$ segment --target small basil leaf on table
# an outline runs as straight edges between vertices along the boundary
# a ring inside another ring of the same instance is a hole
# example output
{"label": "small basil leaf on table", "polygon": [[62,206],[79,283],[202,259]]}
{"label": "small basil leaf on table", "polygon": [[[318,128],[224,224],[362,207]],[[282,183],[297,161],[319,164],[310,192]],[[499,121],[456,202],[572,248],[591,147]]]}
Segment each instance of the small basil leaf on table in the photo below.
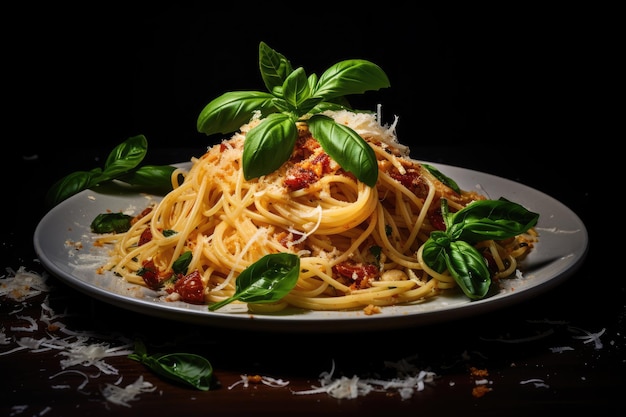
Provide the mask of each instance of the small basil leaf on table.
{"label": "small basil leaf on table", "polygon": [[213,368],[210,362],[202,356],[189,353],[154,354],[148,355],[144,344],[140,341],[135,341],[135,353],[128,355],[129,358],[140,362],[150,369],[158,375],[167,379],[204,391],[210,390],[213,380]]}

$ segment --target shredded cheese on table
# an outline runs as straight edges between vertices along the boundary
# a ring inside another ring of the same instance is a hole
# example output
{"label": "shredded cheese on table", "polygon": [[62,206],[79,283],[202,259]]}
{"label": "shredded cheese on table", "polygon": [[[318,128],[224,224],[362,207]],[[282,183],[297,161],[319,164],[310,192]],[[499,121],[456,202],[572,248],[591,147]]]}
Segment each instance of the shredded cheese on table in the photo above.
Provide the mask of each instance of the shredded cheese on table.
{"label": "shredded cheese on table", "polygon": [[9,276],[1,276],[0,285],[0,296],[5,296],[16,301],[22,301],[36,296],[44,292],[49,292],[50,288],[46,283],[48,275],[46,273],[40,274],[31,271],[27,271],[25,267],[21,266],[16,272],[10,268],[5,268]]}
{"label": "shredded cheese on table", "polygon": [[[93,332],[69,330],[60,320],[68,313],[57,313],[50,307],[47,294],[41,305],[40,317],[32,317],[19,313],[27,306],[26,300],[52,290],[45,280],[49,277],[44,273],[38,274],[21,267],[17,271],[7,268],[8,276],[0,276],[0,297],[17,301],[17,308],[9,314],[24,322],[24,325],[0,326],[0,344],[4,349],[0,356],[6,356],[18,351],[27,350],[32,353],[57,352],[61,370],[48,378],[52,380],[66,374],[78,374],[84,378],[76,389],[81,393],[91,380],[102,375],[118,375],[118,370],[105,361],[109,357],[126,356],[134,351],[131,341],[117,335],[114,339],[119,344],[114,346],[102,341],[107,340],[107,336]],[[408,358],[395,362],[384,362],[385,367],[395,370],[396,377],[390,379],[340,376],[336,378],[334,360],[330,371],[319,374],[319,384],[301,391],[291,390],[293,395],[325,394],[338,399],[354,399],[375,392],[395,393],[403,400],[409,399],[416,393],[422,391],[438,377],[436,373],[416,368]],[[125,407],[131,407],[131,402],[139,400],[141,394],[155,391],[157,387],[140,377],[126,386],[120,385],[124,377],[120,376],[117,382],[104,384],[99,391],[106,402]],[[606,335],[606,328],[593,332],[571,325],[567,322],[542,320],[538,324],[564,326],[574,340],[578,340],[585,344],[592,344],[596,350],[603,349],[602,337]],[[273,388],[286,388],[291,382],[275,377],[243,374],[240,379],[228,387],[229,391],[239,385],[246,389],[252,384],[261,384]],[[471,367],[473,382],[472,394],[476,399],[492,391],[493,381],[487,379],[488,370]],[[516,343],[526,343],[548,338],[556,333],[551,327],[524,337],[512,337],[480,338],[483,342]],[[533,385],[537,388],[549,388],[542,378],[534,378],[520,381],[520,385]],[[40,330],[41,325],[46,331],[46,336],[39,338],[6,333],[33,333]],[[560,354],[575,349],[569,345],[549,348],[551,352]],[[69,384],[54,384],[51,389],[70,389]],[[95,368],[100,372],[93,374],[84,372],[79,368]],[[19,413],[29,406],[15,405],[11,409]],[[49,406],[40,414],[50,411]]]}
{"label": "shredded cheese on table", "polygon": [[[116,340],[125,342],[117,347],[104,342],[91,342],[95,338],[102,338],[103,335],[87,332],[76,332],[68,329],[57,320],[64,317],[68,314],[56,314],[49,304],[48,294],[41,304],[41,313],[38,318],[12,313],[18,319],[28,324],[24,326],[10,326],[9,332],[37,332],[43,323],[45,330],[54,330],[69,335],[64,338],[50,333],[46,337],[36,338],[27,336],[17,337],[9,337],[4,326],[0,327],[0,345],[16,344],[14,348],[0,352],[0,357],[22,350],[27,350],[33,353],[56,351],[61,358],[59,362],[61,371],[49,376],[50,380],[69,373],[75,373],[84,377],[84,381],[77,387],[78,391],[82,391],[91,379],[103,374],[118,375],[118,369],[106,362],[106,358],[117,356],[126,356],[134,352],[132,342],[117,337]],[[16,301],[21,302],[47,292],[52,289],[46,282],[49,275],[28,271],[23,266],[16,271],[7,268],[8,276],[0,276],[0,296]],[[100,390],[106,401],[123,406],[130,407],[129,402],[137,400],[140,393],[155,391],[156,387],[140,378],[123,388],[113,384],[107,384]],[[78,366],[86,368],[93,367],[101,372],[91,375],[73,368]],[[68,385],[53,385],[53,389],[68,389]],[[22,406],[15,406],[17,411]]]}
{"label": "shredded cheese on table", "polygon": [[144,381],[142,376],[140,376],[135,382],[130,384],[125,387],[120,387],[120,386],[108,383],[102,388],[102,394],[109,402],[126,407],[131,407],[129,402],[139,400],[138,395],[147,392],[152,392],[157,388],[148,381]]}
{"label": "shredded cheese on table", "polygon": [[[436,376],[436,373],[419,370],[416,375],[412,375],[401,372],[399,377],[388,380],[375,379],[369,378],[361,378],[356,375],[350,378],[345,376],[334,378],[335,365],[334,360],[330,371],[320,374],[320,380],[321,386],[314,386],[311,390],[297,391],[293,391],[293,394],[300,395],[325,393],[335,398],[342,399],[354,399],[358,397],[367,395],[373,391],[384,392],[390,390],[396,390],[403,400],[410,398],[416,392],[424,390],[426,383],[433,382]],[[405,369],[408,362],[401,361]]]}

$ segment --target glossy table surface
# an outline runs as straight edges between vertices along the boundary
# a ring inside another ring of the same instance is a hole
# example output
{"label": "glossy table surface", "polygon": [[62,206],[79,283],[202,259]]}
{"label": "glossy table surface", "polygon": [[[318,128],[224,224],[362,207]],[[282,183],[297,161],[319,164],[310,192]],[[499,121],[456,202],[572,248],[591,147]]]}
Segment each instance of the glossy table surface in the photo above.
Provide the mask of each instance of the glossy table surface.
{"label": "glossy table surface", "polygon": [[[599,249],[594,244],[596,230],[590,227],[591,194],[587,183],[565,183],[542,168],[555,158],[546,154],[502,161],[490,152],[473,153],[471,147],[414,147],[411,154],[424,160],[477,169],[520,182],[547,193],[569,207],[586,223],[590,242],[588,254],[580,268],[559,286],[537,296],[489,313],[436,324],[389,330],[291,334],[282,332],[237,330],[177,322],[148,316],[104,303],[77,291],[49,273],[46,282],[50,289],[39,295],[18,302],[8,294],[0,298],[0,309],[4,339],[0,349],[0,366],[5,377],[0,381],[2,415],[139,415],[170,415],[173,411],[188,415],[269,412],[281,415],[381,415],[416,415],[424,411],[446,415],[546,415],[556,411],[586,412],[604,416],[624,407],[620,398],[625,383],[625,281],[601,276]],[[13,190],[16,210],[11,210],[11,220],[2,232],[4,279],[22,267],[39,275],[48,274],[35,257],[31,234],[46,210],[40,202],[52,180],[85,166],[97,166],[108,150],[87,148],[79,151],[14,157],[13,167],[26,175]],[[106,366],[86,363],[65,367],[71,351],[50,341],[87,335],[87,344],[126,350],[136,337],[144,341],[150,351],[198,353],[208,359],[214,368],[215,385],[210,391],[200,391],[167,382],[125,354],[104,358]],[[370,378],[393,379],[393,366],[404,362],[415,369],[432,372],[434,379],[404,398],[397,389],[387,388],[351,399],[334,397],[328,393],[296,394],[321,385],[320,376],[334,369],[333,377],[357,378],[364,383]],[[123,406],[106,400],[103,393],[110,384],[122,389],[142,378],[151,390],[137,394]],[[150,149],[150,162],[158,163],[181,162],[201,152],[202,148]],[[23,348],[25,337],[41,341]],[[57,325],[48,326],[51,313]],[[552,162],[551,169],[566,168]]]}

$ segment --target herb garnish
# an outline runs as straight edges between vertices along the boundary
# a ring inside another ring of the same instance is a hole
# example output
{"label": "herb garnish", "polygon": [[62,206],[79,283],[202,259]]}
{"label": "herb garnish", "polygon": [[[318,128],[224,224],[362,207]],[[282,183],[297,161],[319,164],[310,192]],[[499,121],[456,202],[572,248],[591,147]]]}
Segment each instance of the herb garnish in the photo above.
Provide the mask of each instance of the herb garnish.
{"label": "herb garnish", "polygon": [[93,233],[103,234],[108,233],[122,233],[127,231],[130,229],[133,216],[132,216],[119,212],[113,213],[102,213],[97,215],[90,225],[90,228]]}
{"label": "herb garnish", "polygon": [[427,265],[437,272],[442,273],[447,269],[465,294],[472,300],[484,298],[488,291],[491,284],[490,272],[485,259],[476,248],[472,245],[480,241],[489,240],[502,240],[516,236],[535,226],[539,218],[539,214],[531,212],[519,204],[502,199],[496,200],[479,200],[472,203],[455,213],[449,212],[446,198],[441,200],[442,215],[446,227],[446,231],[432,231],[428,240],[424,243],[422,256]]}
{"label": "herb garnish", "polygon": [[327,154],[344,169],[354,174],[359,180],[372,187],[376,184],[378,173],[376,157],[371,147],[353,130],[320,113],[326,110],[350,109],[345,96],[388,87],[390,83],[382,69],[374,63],[360,59],[345,60],[331,66],[318,78],[316,74],[307,75],[302,67],[294,70],[289,60],[263,42],[259,44],[259,65],[262,78],[269,93],[254,91],[227,92],[208,103],[201,112],[197,121],[197,130],[206,134],[225,133],[233,132],[249,121],[258,110],[265,119],[246,134],[242,158],[244,177],[248,180],[272,173],[288,160],[295,146],[298,135],[296,122],[307,123],[312,133]]}
{"label": "herb garnish", "polygon": [[210,390],[213,380],[213,368],[210,362],[205,358],[196,354],[186,353],[156,354],[148,355],[144,343],[136,339],[135,346],[135,353],[128,355],[129,358],[140,362],[150,369],[158,375],[167,379],[193,387],[199,390],[206,391]]}
{"label": "herb garnish", "polygon": [[297,255],[288,253],[275,253],[266,255],[241,272],[237,278],[235,285],[236,287],[234,295],[224,300],[213,304],[208,307],[209,311],[214,311],[225,305],[237,300],[256,304],[276,302],[281,299],[290,292],[297,283],[300,271],[300,259]]}
{"label": "herb garnish", "polygon": [[103,168],[95,168],[89,171],[77,171],[66,176],[57,181],[48,191],[45,200],[47,206],[52,207],[75,194],[90,188],[117,180],[146,191],[165,192],[172,190],[171,175],[176,168],[172,166],[140,165],[147,153],[147,140],[144,135],[138,135],[127,139],[115,147],[109,154]]}

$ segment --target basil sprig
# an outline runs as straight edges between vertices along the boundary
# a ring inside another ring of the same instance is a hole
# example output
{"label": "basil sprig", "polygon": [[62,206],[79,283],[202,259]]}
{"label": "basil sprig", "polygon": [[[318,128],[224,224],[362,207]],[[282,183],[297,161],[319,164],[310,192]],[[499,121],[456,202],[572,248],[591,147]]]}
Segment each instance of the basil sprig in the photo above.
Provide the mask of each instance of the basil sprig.
{"label": "basil sprig", "polygon": [[490,240],[502,240],[516,236],[525,232],[536,225],[539,215],[528,210],[516,203],[501,198],[497,200],[482,200],[476,201],[455,213],[450,213],[448,207],[446,198],[441,200],[442,215],[446,227],[446,231],[433,231],[424,245],[422,255],[426,264],[438,273],[442,273],[447,269],[465,294],[472,300],[483,299],[487,293],[491,284],[491,277],[486,260],[473,245],[479,241]]}
{"label": "basil sprig", "polygon": [[106,183],[118,180],[146,191],[165,192],[172,190],[171,175],[175,168],[172,166],[140,165],[147,153],[147,140],[143,134],[129,138],[115,147],[108,155],[103,168],[95,168],[89,171],[76,171],[58,180],[48,191],[45,198],[46,205],[52,207],[75,194],[87,189]]}
{"label": "basil sprig", "polygon": [[225,305],[237,300],[256,304],[276,302],[281,299],[290,292],[296,284],[298,280],[300,269],[300,260],[298,256],[288,253],[275,253],[266,255],[248,267],[237,277],[235,293],[233,296],[219,302],[213,304],[208,307],[209,311],[214,311]]}
{"label": "basil sprig", "polygon": [[269,92],[247,91],[227,92],[208,103],[201,112],[197,120],[197,130],[208,135],[218,133],[224,134],[236,131],[244,124],[250,121],[255,111],[259,111],[264,119],[247,133],[242,158],[244,177],[248,180],[272,173],[290,158],[298,136],[296,122],[306,122],[326,153],[344,169],[354,174],[359,180],[372,187],[376,184],[378,173],[375,153],[361,137],[349,127],[338,124],[331,119],[320,115],[307,117],[328,110],[350,109],[345,96],[388,87],[390,83],[386,75],[380,67],[366,60],[358,59],[345,60],[331,66],[318,78],[316,74],[307,75],[302,67],[294,70],[289,60],[262,41],[259,46],[259,67],[265,86]]}
{"label": "basil sprig", "polygon": [[143,364],[158,375],[167,379],[190,386],[199,390],[206,391],[210,390],[213,380],[213,368],[210,362],[205,358],[199,355],[187,353],[156,354],[148,355],[145,345],[138,339],[135,343],[135,352],[127,356],[131,359],[135,360]]}

